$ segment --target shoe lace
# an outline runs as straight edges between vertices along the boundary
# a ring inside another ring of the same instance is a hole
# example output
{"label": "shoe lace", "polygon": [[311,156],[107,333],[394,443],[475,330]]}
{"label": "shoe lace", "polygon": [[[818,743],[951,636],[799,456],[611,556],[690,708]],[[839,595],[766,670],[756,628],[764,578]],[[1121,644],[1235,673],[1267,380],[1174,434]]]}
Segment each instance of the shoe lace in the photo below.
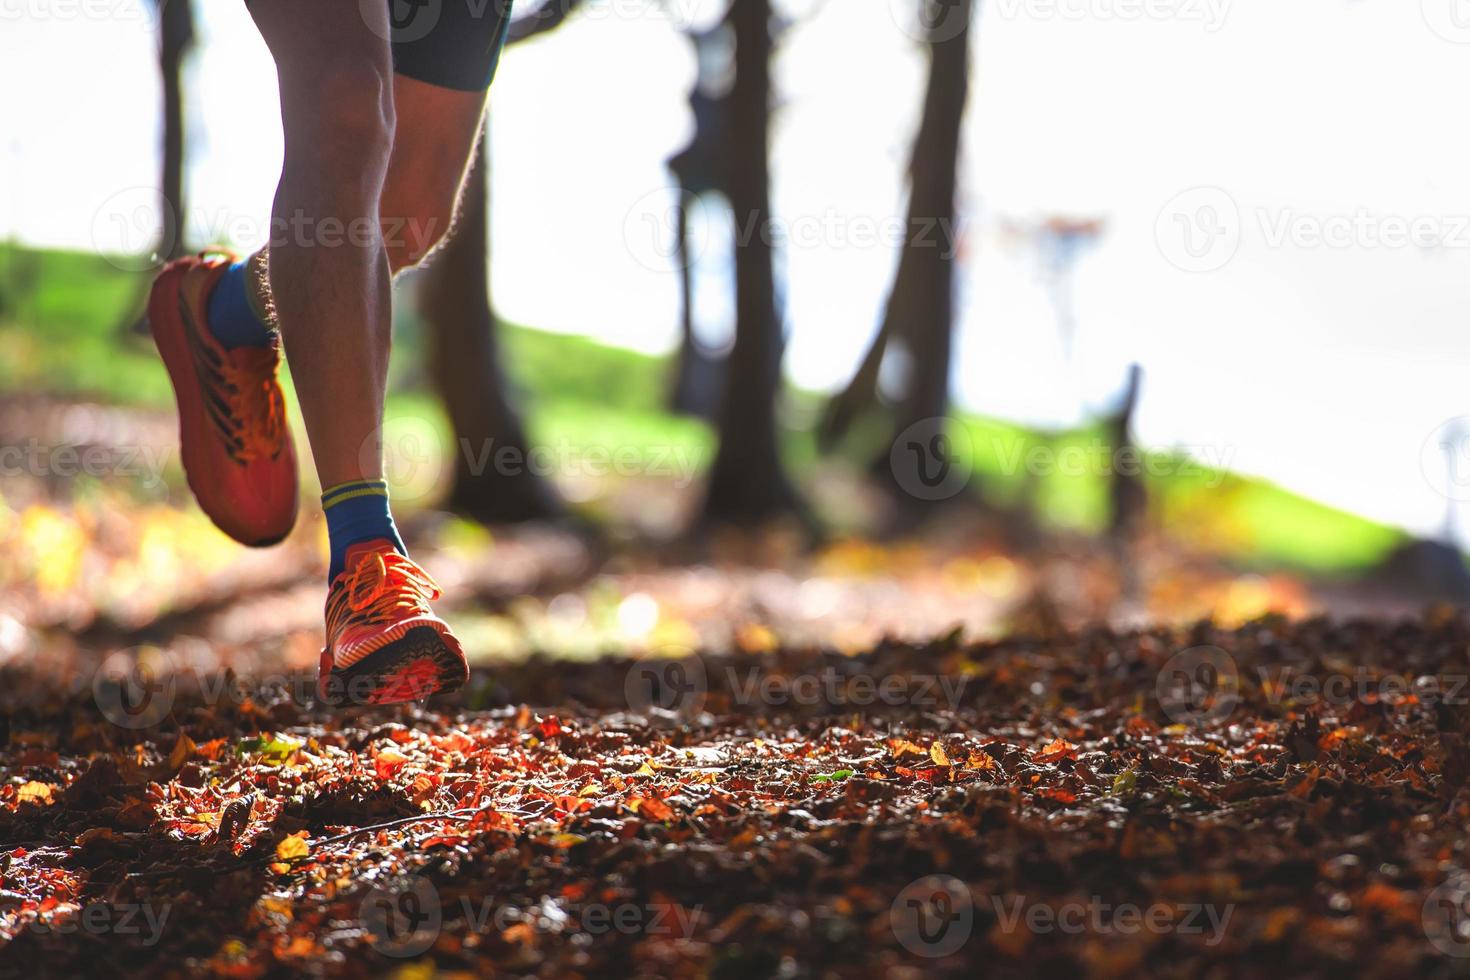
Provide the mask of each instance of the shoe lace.
{"label": "shoe lace", "polygon": [[220,365],[230,407],[230,417],[234,425],[238,457],[244,462],[275,456],[281,449],[285,434],[285,408],[281,391],[275,378],[273,365],[241,367],[227,363]]}
{"label": "shoe lace", "polygon": [[440,588],[426,572],[409,559],[395,552],[372,552],[362,557],[351,572],[346,585],[348,608],[354,613],[376,620],[390,620],[399,612],[417,612],[442,595]]}

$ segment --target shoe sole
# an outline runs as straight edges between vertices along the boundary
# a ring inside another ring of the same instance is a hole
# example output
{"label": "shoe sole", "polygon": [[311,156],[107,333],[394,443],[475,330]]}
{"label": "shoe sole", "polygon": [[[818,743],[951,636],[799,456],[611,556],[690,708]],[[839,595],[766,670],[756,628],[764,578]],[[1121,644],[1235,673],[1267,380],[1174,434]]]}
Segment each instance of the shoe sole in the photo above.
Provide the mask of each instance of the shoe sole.
{"label": "shoe sole", "polygon": [[[180,458],[187,484],[196,500],[208,499],[201,495],[190,466],[186,462],[183,447],[193,445],[197,436],[194,429],[195,421],[205,413],[194,374],[194,364],[182,322],[166,328],[163,325],[167,317],[181,318],[181,313],[164,305],[170,303],[177,305],[180,299],[183,270],[168,269],[159,275],[151,288],[147,311],[149,331],[164,363],[175,397],[178,410],[181,454]],[[256,538],[241,535],[227,528],[209,512],[205,512],[220,530],[238,542],[250,547],[269,547],[279,543],[289,536],[294,524],[278,535]]]}
{"label": "shoe sole", "polygon": [[469,676],[463,654],[447,642],[439,631],[429,626],[419,626],[410,630],[403,636],[347,668],[330,672],[320,699],[330,706],[399,704],[417,701],[439,694],[450,693],[463,685]]}

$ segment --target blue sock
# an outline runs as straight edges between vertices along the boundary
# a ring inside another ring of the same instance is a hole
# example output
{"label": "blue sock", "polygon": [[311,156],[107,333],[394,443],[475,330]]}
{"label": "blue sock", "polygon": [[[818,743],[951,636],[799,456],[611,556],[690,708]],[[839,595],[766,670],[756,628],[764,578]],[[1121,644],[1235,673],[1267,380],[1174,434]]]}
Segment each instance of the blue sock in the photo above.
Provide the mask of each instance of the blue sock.
{"label": "blue sock", "polygon": [[207,315],[209,329],[220,343],[227,348],[267,345],[271,339],[271,331],[256,308],[249,282],[249,258],[232,264],[218,281],[207,300]]}
{"label": "blue sock", "polygon": [[346,552],[352,545],[375,539],[388,539],[400,554],[407,554],[390,512],[387,484],[381,480],[360,480],[336,486],[322,493],[322,504],[328,527],[330,551],[329,583],[344,571]]}

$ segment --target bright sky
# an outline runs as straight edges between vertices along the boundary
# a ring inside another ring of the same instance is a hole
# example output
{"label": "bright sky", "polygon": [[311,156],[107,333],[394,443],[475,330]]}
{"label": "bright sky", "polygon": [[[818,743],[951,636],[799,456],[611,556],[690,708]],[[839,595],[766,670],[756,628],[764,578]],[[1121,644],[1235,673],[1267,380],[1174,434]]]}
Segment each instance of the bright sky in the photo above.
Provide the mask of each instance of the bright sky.
{"label": "bright sky", "polygon": [[[1106,403],[1131,359],[1148,371],[1138,424],[1146,445],[1184,447],[1338,505],[1424,532],[1438,528],[1446,508],[1435,430],[1470,407],[1470,132],[1459,117],[1460,94],[1470,90],[1470,4],[1462,0],[1297,0],[1291,4],[1210,0],[985,0],[980,20],[963,167],[962,331],[955,380],[959,400],[976,410],[1030,422],[1062,425]],[[662,163],[689,132],[683,97],[694,72],[689,48],[674,29],[712,7],[701,0],[600,0],[556,34],[507,52],[494,91],[494,289],[500,310],[515,321],[665,352],[676,338],[677,285],[658,230],[672,193]],[[924,81],[924,57],[907,32],[914,0],[802,1],[803,17],[781,45],[774,152],[776,211],[790,242],[782,251],[791,337],[787,368],[797,384],[828,389],[846,378],[870,338],[895,263],[891,231],[903,208],[902,175]],[[156,172],[158,117],[152,31],[141,0],[0,0],[0,233],[39,243],[112,249],[146,243],[152,228],[119,220],[147,203]],[[190,190],[197,240],[260,241],[281,153],[271,65],[240,3],[205,2],[203,54],[190,73]],[[1107,235],[1078,261],[1072,295],[1078,333],[1071,358],[1064,353],[1035,241],[1019,231],[1053,215],[1106,218]],[[706,276],[700,304],[716,327],[729,316],[718,269]],[[706,256],[726,254],[714,219]]]}

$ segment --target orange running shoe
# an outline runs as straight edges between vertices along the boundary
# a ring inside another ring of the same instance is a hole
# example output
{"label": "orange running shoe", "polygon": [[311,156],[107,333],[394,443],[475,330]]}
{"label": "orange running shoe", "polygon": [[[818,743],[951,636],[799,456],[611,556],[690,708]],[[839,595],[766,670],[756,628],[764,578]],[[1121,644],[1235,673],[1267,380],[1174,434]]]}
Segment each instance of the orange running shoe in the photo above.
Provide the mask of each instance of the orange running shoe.
{"label": "orange running shoe", "polygon": [[269,346],[228,349],[219,343],[207,327],[205,300],[234,259],[224,253],[179,259],[168,264],[154,282],[148,306],[150,329],[172,381],[179,412],[182,464],[190,487],[203,510],[223,532],[245,545],[264,547],[282,540],[294,527],[298,506],[297,464],[277,372],[281,357],[278,337]]}
{"label": "orange running shoe", "polygon": [[468,669],[460,644],[443,620],[434,615],[428,604],[442,595],[431,577],[384,538],[352,545],[347,551],[344,571],[331,583],[325,609],[327,643],[322,653],[317,693],[328,704],[389,704],[413,701],[458,689],[468,678]]}

